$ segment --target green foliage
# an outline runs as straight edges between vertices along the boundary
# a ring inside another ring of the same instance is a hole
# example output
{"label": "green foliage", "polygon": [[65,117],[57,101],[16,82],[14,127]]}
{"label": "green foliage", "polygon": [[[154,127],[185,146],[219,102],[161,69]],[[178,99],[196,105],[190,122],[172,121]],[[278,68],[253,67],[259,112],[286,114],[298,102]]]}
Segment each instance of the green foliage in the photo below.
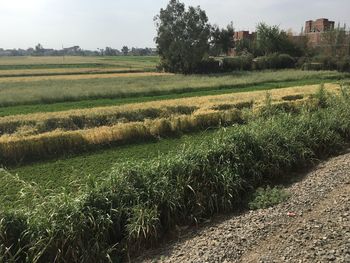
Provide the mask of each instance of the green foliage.
{"label": "green foliage", "polygon": [[317,103],[319,107],[323,108],[327,107],[329,103],[328,104],[329,95],[326,90],[324,86],[324,84],[321,84],[319,88],[313,97],[317,100]]}
{"label": "green foliage", "polygon": [[260,23],[256,29],[256,54],[265,55],[265,56],[270,54],[277,53],[285,53],[291,56],[300,56],[301,51],[298,49],[297,45],[292,42],[289,38],[286,32],[280,29],[279,26],[269,26],[264,23]]}
{"label": "green foliage", "polygon": [[244,55],[239,56],[235,57],[225,58],[223,60],[223,69],[225,72],[236,71],[244,70],[247,71],[252,69],[253,57],[251,54],[246,54]]}
{"label": "green foliage", "polygon": [[159,15],[155,18],[157,25],[157,33],[156,42],[161,61],[160,66],[164,71],[173,72],[184,73],[186,74],[195,72],[198,65],[207,55],[209,51],[209,46],[210,26],[205,12],[198,7],[190,7],[186,11],[185,5],[176,0],[170,0],[170,1],[166,9],[161,9]]}
{"label": "green foliage", "polygon": [[229,25],[225,28],[220,29],[219,27],[215,25],[211,27],[210,51],[210,55],[214,56],[227,55],[231,50],[234,46],[233,35],[234,37],[234,30],[232,22],[230,25]]}
{"label": "green foliage", "polygon": [[294,68],[295,66],[295,62],[294,58],[289,55],[285,54],[280,54],[277,53],[269,55],[255,58],[254,61],[253,68],[258,70],[275,69],[279,69]]}
{"label": "green foliage", "polygon": [[258,188],[254,194],[252,199],[249,203],[249,208],[254,210],[259,209],[265,209],[276,205],[281,203],[285,201],[289,198],[289,194],[284,190],[282,188],[276,187],[270,188],[272,187],[268,186],[265,188]]}
{"label": "green foliage", "polygon": [[336,70],[340,72],[350,72],[350,56],[346,56],[338,58],[331,56],[330,56],[319,55],[314,57],[310,60],[306,62],[301,67],[305,70]]}

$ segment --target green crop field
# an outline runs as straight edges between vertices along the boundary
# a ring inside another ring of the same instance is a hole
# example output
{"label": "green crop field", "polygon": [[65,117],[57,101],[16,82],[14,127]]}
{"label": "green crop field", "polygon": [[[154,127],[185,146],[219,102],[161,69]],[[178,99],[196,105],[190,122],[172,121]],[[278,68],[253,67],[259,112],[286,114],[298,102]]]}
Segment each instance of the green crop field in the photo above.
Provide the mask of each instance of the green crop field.
{"label": "green crop field", "polygon": [[[122,256],[133,239],[142,242],[156,239],[181,222],[198,222],[219,212],[227,212],[240,205],[245,194],[267,181],[271,182],[282,176],[286,176],[294,168],[312,165],[314,160],[340,151],[349,138],[349,74],[332,71],[309,71],[293,70],[238,72],[207,75],[181,75],[156,72],[159,57],[0,57],[0,198],[0,238],[21,240],[21,244],[9,249],[14,257],[26,255],[32,260],[44,251],[48,262],[52,261],[55,251],[61,250],[66,241],[78,250],[88,248],[86,236],[93,235],[102,252],[109,250],[116,243],[121,244],[109,253],[115,258]],[[18,228],[12,233],[3,230],[14,224]],[[0,263],[3,248],[0,244]],[[79,228],[91,224],[96,227]]]}

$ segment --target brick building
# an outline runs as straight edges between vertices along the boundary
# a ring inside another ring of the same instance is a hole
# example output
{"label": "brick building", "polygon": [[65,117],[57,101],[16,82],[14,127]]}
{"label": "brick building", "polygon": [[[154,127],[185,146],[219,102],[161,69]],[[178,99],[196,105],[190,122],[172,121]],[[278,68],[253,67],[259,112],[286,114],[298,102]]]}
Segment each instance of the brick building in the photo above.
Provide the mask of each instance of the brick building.
{"label": "brick building", "polygon": [[335,24],[336,23],[325,18],[321,18],[314,21],[310,20],[311,21],[306,21],[305,26],[305,35],[307,36],[309,45],[313,47],[319,46],[322,40],[322,34],[328,31],[334,30]]}
{"label": "brick building", "polygon": [[248,40],[253,40],[255,37],[255,32],[250,33],[249,31],[238,31],[234,33],[234,41],[237,42],[235,41]]}
{"label": "brick building", "polygon": [[320,33],[329,31],[334,29],[335,23],[334,21],[331,21],[325,18],[321,18],[314,21],[310,20],[311,21],[306,21],[305,26],[305,32],[306,34],[311,33],[315,33],[320,32]]}

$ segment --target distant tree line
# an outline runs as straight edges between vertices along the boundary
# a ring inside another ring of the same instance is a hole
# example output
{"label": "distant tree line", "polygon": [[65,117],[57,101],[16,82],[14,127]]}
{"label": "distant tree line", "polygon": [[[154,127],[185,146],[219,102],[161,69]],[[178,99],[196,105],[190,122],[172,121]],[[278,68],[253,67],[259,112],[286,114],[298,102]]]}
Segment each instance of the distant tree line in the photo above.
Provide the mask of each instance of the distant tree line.
{"label": "distant tree line", "polygon": [[[178,0],[171,0],[166,8],[161,10],[155,18],[157,30],[156,42],[159,55],[161,60],[159,68],[164,71],[189,74],[194,73],[211,73],[236,70],[271,69],[299,67],[305,69],[325,69],[345,71],[350,71],[350,36],[345,27],[339,27],[323,34],[320,46],[314,47],[308,44],[308,38],[302,35],[296,36],[289,32],[282,30],[277,26],[270,26],[264,23],[258,24],[254,37],[234,40],[234,29],[232,23],[225,28],[210,25],[206,12],[199,7],[187,7]],[[234,53],[235,57],[217,58],[221,56],[225,56]]]}
{"label": "distant tree line", "polygon": [[129,49],[127,46],[123,46],[120,50],[109,47],[104,48],[93,51],[91,50],[84,50],[77,46],[59,49],[60,50],[53,49],[49,49],[45,48],[39,43],[34,48],[22,49],[4,49],[0,48],[0,56],[150,56],[157,55],[156,49],[148,48],[139,48],[133,47]]}

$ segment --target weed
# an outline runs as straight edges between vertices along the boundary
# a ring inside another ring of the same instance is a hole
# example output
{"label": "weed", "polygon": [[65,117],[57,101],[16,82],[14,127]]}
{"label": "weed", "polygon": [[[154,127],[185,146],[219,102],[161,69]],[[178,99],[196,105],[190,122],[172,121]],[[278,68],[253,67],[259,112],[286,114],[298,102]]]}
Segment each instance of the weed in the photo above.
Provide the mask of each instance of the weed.
{"label": "weed", "polygon": [[254,210],[259,209],[265,209],[286,201],[289,197],[289,195],[284,189],[277,187],[272,187],[268,186],[265,188],[258,188],[254,194],[252,199],[249,203],[249,208]]}

